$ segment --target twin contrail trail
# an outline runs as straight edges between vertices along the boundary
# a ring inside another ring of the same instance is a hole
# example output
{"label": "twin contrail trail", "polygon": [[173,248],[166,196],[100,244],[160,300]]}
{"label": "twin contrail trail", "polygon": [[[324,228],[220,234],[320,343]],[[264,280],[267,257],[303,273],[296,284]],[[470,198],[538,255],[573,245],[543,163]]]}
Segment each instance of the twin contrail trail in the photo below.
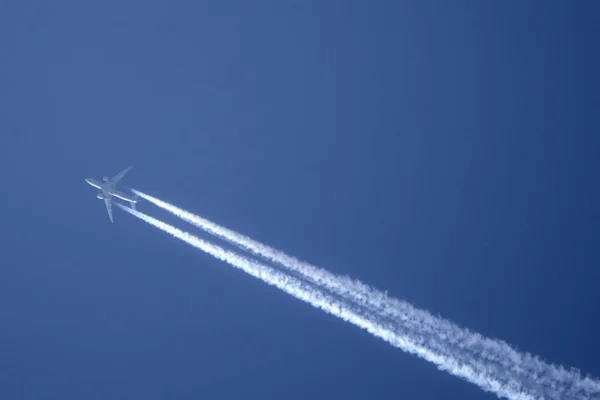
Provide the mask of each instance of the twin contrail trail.
{"label": "twin contrail trail", "polygon": [[[133,189],[134,193],[182,219],[228,242],[267,260],[278,264],[286,268],[310,282],[326,289],[344,298],[361,304],[361,306],[391,320],[403,320],[405,324],[413,323],[419,326],[421,330],[445,339],[455,345],[459,346],[466,341],[471,341],[472,334],[464,330],[456,330],[456,326],[445,320],[434,317],[428,312],[416,309],[406,302],[391,298],[385,294],[365,284],[346,277],[337,276],[326,270],[314,266],[241,234],[147,194]],[[488,339],[483,337],[478,337],[478,344],[486,349],[486,355],[502,351],[513,359],[522,356],[505,343]],[[455,330],[453,335],[444,334],[439,328],[443,325],[446,330]],[[529,361],[535,366],[539,361],[530,357]],[[543,369],[538,369],[537,373],[542,373]],[[512,367],[515,361],[509,360]],[[472,346],[468,346],[465,350],[469,350]]]}
{"label": "twin contrail trail", "polygon": [[397,329],[390,328],[376,322],[362,315],[349,304],[338,300],[290,275],[286,275],[274,269],[207,242],[197,237],[149,216],[121,205],[117,204],[120,208],[167,233],[221,260],[226,262],[263,281],[282,290],[287,293],[314,306],[366,330],[373,335],[382,339],[394,346],[423,358],[435,364],[440,368],[465,379],[487,390],[498,394],[510,399],[531,400],[541,398],[521,392],[519,387],[498,380],[484,371],[474,371],[470,365],[462,364],[456,360],[433,351],[421,343],[424,340],[408,333],[399,334]]}
{"label": "twin contrail trail", "polygon": [[[133,190],[141,197],[185,220],[256,255],[287,268],[306,282],[221,248],[139,212],[123,207],[126,211],[164,231],[283,290],[296,297],[358,326],[393,345],[434,363],[439,368],[462,378],[502,397],[513,399],[589,399],[600,393],[600,382],[589,378],[583,378],[575,371],[549,365],[531,355],[520,353],[501,341],[489,339],[460,328],[452,323],[417,309],[405,302],[390,298],[365,284],[332,274],[325,270],[300,261],[277,250],[144,193]],[[329,294],[338,295],[339,299]]]}

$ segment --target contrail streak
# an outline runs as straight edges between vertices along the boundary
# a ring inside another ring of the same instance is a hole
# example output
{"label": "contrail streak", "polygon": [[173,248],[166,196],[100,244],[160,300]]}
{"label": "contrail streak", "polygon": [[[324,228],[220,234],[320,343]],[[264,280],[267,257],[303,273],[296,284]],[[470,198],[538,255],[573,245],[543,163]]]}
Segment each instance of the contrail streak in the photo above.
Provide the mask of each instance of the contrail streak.
{"label": "contrail streak", "polygon": [[589,378],[582,378],[578,371],[568,370],[559,366],[549,365],[531,354],[519,352],[503,341],[487,338],[462,328],[444,319],[435,317],[426,311],[417,309],[407,302],[392,298],[381,292],[361,282],[345,277],[336,276],[328,271],[299,260],[280,251],[166,202],[142,192],[133,189],[134,193],[186,221],[212,234],[265,259],[283,266],[309,282],[326,289],[346,300],[354,302],[367,310],[393,322],[401,321],[402,325],[433,337],[477,358],[499,366],[509,371],[514,379],[530,379],[534,377],[539,384],[557,391],[559,386],[571,388],[570,393],[585,393],[590,395],[600,393],[600,382]]}
{"label": "contrail streak", "polygon": [[[386,324],[379,320],[377,316],[362,312],[346,302],[338,300],[315,287],[292,276],[284,274],[274,269],[246,258],[205,241],[149,216],[120,205],[117,205],[127,212],[164,231],[177,238],[270,284],[301,300],[366,330],[373,335],[382,339],[396,347],[434,363],[439,368],[479,386],[483,389],[509,399],[530,400],[547,398],[556,399],[565,398],[565,390],[541,386],[535,381],[535,377],[526,385],[511,379],[509,371],[468,358],[464,360],[439,344],[434,338],[425,337],[419,333]],[[573,399],[585,399],[584,394],[569,391]]]}

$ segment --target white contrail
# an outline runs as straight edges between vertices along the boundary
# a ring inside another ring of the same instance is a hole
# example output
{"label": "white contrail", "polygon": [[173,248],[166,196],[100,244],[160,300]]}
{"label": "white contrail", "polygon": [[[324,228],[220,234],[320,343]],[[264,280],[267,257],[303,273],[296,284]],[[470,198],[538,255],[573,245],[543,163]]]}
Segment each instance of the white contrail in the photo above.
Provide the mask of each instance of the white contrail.
{"label": "white contrail", "polygon": [[582,378],[579,372],[548,364],[531,354],[519,352],[503,341],[487,338],[459,327],[447,320],[435,317],[426,311],[417,309],[407,302],[392,298],[381,292],[361,282],[344,277],[336,276],[328,271],[299,260],[280,251],[164,201],[134,189],[134,193],[186,221],[212,234],[265,259],[278,264],[292,271],[308,281],[357,304],[366,309],[393,322],[401,321],[402,325],[434,337],[478,358],[486,360],[511,371],[514,377],[533,376],[543,385],[548,387],[571,386],[574,393],[600,393],[600,382],[589,378]]}
{"label": "white contrail", "polygon": [[[279,288],[289,294],[312,305],[355,325],[399,348],[434,363],[439,368],[479,386],[483,389],[509,399],[534,400],[546,398],[553,399],[562,399],[569,388],[558,387],[557,389],[540,385],[533,376],[531,382],[522,382],[513,380],[510,372],[496,366],[482,363],[469,357],[465,359],[460,354],[456,354],[436,342],[435,338],[423,337],[420,333],[402,329],[379,321],[377,316],[362,313],[350,304],[336,299],[315,287],[294,277],[248,259],[237,254],[202,240],[192,235],[151,217],[118,204],[127,212],[187,243],[260,279],[269,284]],[[584,394],[571,392],[573,399],[587,399]]]}

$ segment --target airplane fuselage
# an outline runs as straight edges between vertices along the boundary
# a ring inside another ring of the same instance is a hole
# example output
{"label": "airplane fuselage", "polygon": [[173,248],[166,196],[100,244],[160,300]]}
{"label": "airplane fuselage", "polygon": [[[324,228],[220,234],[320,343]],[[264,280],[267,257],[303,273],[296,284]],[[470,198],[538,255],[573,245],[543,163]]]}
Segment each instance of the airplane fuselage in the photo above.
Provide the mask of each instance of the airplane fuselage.
{"label": "airplane fuselage", "polygon": [[88,184],[102,191],[102,197],[98,198],[106,198],[115,197],[127,201],[131,203],[137,203],[137,198],[132,195],[127,194],[118,190],[113,186],[108,184],[105,182],[101,182],[87,177],[86,181]]}

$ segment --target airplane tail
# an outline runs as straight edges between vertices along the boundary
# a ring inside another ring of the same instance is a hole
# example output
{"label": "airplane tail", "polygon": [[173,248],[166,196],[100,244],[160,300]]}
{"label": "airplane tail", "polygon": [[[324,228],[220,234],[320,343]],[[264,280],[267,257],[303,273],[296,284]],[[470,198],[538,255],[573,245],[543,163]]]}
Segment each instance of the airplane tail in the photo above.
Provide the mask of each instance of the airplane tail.
{"label": "airplane tail", "polygon": [[137,195],[135,195],[133,201],[130,201],[131,207],[134,210],[136,210],[136,205],[137,201],[139,198],[139,196]]}

